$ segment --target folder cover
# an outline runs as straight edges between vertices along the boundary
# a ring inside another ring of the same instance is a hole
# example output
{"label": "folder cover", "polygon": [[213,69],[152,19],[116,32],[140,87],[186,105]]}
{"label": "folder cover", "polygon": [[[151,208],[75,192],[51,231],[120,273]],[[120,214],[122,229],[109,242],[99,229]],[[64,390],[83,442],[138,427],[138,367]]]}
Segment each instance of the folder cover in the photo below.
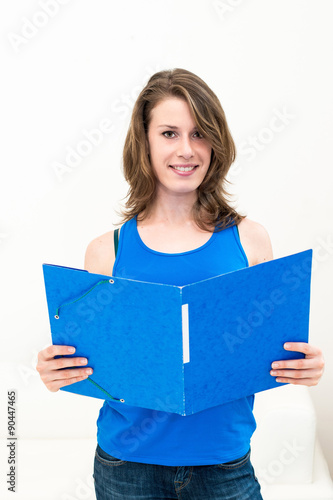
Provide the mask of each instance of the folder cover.
{"label": "folder cover", "polygon": [[283,342],[308,342],[312,249],[183,286],[145,282],[91,273],[83,270],[43,263],[43,268],[52,339],[54,345],[72,345],[76,347],[75,356],[84,356],[94,371],[87,379],[62,388],[62,390],[130,405],[163,411],[170,411],[185,416],[265,390],[280,386],[270,374],[271,364],[275,360],[303,358],[303,353],[284,351]]}

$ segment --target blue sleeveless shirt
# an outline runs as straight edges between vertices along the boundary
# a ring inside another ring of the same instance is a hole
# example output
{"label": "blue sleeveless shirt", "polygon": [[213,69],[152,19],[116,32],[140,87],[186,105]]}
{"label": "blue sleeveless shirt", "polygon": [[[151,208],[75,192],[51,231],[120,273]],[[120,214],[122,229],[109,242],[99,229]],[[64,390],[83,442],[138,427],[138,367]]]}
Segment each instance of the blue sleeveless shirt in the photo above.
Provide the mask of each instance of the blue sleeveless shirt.
{"label": "blue sleeveless shirt", "polygon": [[[136,407],[112,401],[105,401],[100,411],[97,423],[98,430],[97,435],[98,444],[107,453],[122,460],[160,465],[180,466],[185,465],[208,465],[222,463],[234,460],[246,454],[250,446],[250,439],[256,427],[253,411],[254,395],[186,416],[173,413]],[[137,229],[137,216],[123,224],[120,233],[118,250],[112,275],[136,280],[182,286],[249,266],[247,258],[239,238],[237,225],[219,231],[215,230],[208,241],[200,247],[190,251],[172,254],[155,251],[146,246],[142,240]]]}

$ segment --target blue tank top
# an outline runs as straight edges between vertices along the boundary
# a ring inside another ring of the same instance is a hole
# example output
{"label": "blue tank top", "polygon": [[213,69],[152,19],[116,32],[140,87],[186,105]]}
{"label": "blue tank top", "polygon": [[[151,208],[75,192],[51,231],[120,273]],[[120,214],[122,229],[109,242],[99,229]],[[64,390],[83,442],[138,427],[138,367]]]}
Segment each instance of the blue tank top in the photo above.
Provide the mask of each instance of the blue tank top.
{"label": "blue tank top", "polygon": [[[246,454],[250,446],[250,439],[256,427],[253,411],[254,395],[186,416],[173,413],[136,407],[111,401],[105,401],[100,411],[97,423],[98,430],[97,435],[98,444],[107,453],[117,458],[129,461],[161,465],[179,466],[184,465],[210,465],[234,460]],[[248,261],[240,240],[236,224],[220,231],[215,230],[208,241],[200,247],[190,251],[172,254],[159,252],[147,247],[141,238],[137,229],[137,216],[123,224],[120,233],[118,250],[113,269],[113,275],[137,280],[182,286],[249,266]]]}

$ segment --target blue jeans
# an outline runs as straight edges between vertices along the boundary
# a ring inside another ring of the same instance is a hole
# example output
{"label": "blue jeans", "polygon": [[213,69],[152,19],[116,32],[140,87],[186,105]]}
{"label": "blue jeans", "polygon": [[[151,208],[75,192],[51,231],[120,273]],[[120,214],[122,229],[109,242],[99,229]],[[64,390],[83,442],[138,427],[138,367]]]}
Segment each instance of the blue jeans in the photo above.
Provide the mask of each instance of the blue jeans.
{"label": "blue jeans", "polygon": [[94,465],[94,476],[96,496],[97,500],[175,500],[262,500],[259,484],[255,475],[250,459],[250,450],[242,457],[231,462],[213,465],[193,466],[173,466],[157,465],[125,461],[113,457],[104,452],[97,444]]}

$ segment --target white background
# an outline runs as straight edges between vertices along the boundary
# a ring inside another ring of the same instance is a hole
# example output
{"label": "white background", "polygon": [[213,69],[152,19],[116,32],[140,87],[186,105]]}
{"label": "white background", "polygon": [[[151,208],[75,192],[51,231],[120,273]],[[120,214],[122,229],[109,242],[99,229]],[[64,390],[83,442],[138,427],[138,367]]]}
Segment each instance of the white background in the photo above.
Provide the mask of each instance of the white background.
{"label": "white background", "polygon": [[[70,436],[76,433],[72,415],[67,412],[72,396],[63,393],[51,394],[44,388],[35,369],[37,351],[51,343],[42,271],[43,262],[82,268],[86,246],[93,238],[111,229],[119,219],[116,213],[128,191],[121,170],[122,148],[134,101],[150,76],[158,70],[182,67],[199,75],[219,96],[238,150],[238,158],[229,175],[235,206],[250,218],[261,223],[270,233],[275,258],[311,248],[314,252],[310,330],[310,342],[323,348],[327,364],[321,384],[309,390],[316,409],[319,437],[332,474],[333,464],[332,350],[333,346],[332,309],[333,286],[332,159],[333,107],[332,102],[333,75],[331,66],[333,39],[331,26],[333,6],[329,0],[257,0],[237,1],[171,0],[164,2],[150,0],[114,2],[106,0],[36,1],[19,0],[1,4],[1,168],[0,226],[1,288],[1,437],[6,435],[6,390],[13,388],[18,392],[18,436],[34,438]],[[78,150],[88,131],[98,128],[107,119],[112,131],[104,133],[99,145],[91,145],[89,154],[78,156],[77,165],[60,174],[55,167],[58,162],[64,165],[69,151]],[[99,401],[75,399],[80,416],[79,432],[94,435]],[[276,114],[285,115],[284,120],[271,121]],[[1,463],[1,476],[7,468],[4,459]],[[53,425],[56,407],[58,425]],[[281,129],[272,131],[272,122]],[[249,145],[255,138],[258,147]]]}

